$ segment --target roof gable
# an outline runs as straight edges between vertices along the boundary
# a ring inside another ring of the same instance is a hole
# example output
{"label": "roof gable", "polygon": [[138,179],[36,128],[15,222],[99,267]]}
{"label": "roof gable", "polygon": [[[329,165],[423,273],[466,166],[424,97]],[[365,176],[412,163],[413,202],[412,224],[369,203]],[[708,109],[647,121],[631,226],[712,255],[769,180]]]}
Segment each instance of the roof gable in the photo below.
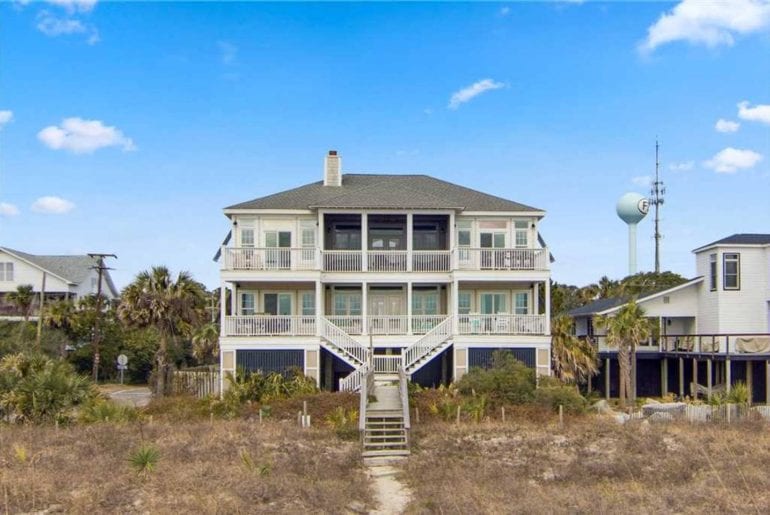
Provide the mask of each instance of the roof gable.
{"label": "roof gable", "polygon": [[766,245],[770,245],[770,234],[750,233],[737,233],[713,242],[695,249],[693,252],[697,252],[717,245],[756,245],[761,246]]}

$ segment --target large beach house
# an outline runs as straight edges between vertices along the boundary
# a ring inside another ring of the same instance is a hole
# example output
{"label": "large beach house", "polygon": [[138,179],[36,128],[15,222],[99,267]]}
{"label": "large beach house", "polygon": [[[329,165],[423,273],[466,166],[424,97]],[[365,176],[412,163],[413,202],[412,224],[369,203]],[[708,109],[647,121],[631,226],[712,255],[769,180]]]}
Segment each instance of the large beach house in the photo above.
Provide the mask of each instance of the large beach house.
{"label": "large beach house", "polygon": [[550,254],[537,230],[545,211],[424,175],[342,174],[340,155],[329,150],[319,181],[224,208],[232,228],[217,257],[221,264],[222,320],[220,345],[222,377],[239,370],[283,373],[295,366],[327,390],[357,390],[365,365],[379,372],[401,372],[424,385],[436,385],[460,378],[470,367],[487,365],[495,349],[507,349],[542,375],[550,372],[549,282]]}
{"label": "large beach house", "polygon": [[[718,390],[729,389],[737,381],[746,382],[754,401],[770,402],[770,234],[735,234],[694,249],[697,276],[688,282],[666,290],[640,296],[636,301],[657,326],[658,335],[641,346],[636,353],[637,367],[637,395],[655,396],[668,394],[709,396]],[[626,297],[600,300],[572,311],[571,315],[575,318],[577,335],[590,337],[599,345],[602,369],[592,385],[608,396],[616,396],[618,385],[617,351],[607,346],[603,333],[594,323],[597,316],[614,314],[628,302]]]}

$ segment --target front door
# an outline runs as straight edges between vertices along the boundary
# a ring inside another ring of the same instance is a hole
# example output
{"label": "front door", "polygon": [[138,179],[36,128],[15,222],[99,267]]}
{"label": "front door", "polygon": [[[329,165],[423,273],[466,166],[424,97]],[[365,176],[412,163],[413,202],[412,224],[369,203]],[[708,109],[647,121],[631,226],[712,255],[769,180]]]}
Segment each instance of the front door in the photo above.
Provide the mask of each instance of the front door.
{"label": "front door", "polygon": [[[503,293],[482,293],[480,296],[480,313],[483,315],[494,315],[506,312],[506,295]],[[482,318],[482,325],[485,331],[489,332],[494,330],[496,326],[496,317],[486,316]]]}
{"label": "front door", "polygon": [[371,331],[376,334],[402,334],[406,333],[406,326],[404,320],[404,304],[403,293],[399,291],[386,293],[378,292],[371,292],[369,296],[370,301]]}

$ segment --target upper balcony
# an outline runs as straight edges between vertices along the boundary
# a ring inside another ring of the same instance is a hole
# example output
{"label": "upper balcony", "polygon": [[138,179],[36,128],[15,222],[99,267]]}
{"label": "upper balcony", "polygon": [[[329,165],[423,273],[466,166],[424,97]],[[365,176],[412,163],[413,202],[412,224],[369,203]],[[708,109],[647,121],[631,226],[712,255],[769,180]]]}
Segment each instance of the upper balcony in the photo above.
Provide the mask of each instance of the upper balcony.
{"label": "upper balcony", "polygon": [[244,247],[222,247],[222,269],[229,271],[270,271],[376,272],[449,272],[458,270],[467,271],[546,271],[550,268],[548,248],[478,248],[462,247],[451,250],[323,250],[312,247],[298,248],[278,247],[266,248]]}

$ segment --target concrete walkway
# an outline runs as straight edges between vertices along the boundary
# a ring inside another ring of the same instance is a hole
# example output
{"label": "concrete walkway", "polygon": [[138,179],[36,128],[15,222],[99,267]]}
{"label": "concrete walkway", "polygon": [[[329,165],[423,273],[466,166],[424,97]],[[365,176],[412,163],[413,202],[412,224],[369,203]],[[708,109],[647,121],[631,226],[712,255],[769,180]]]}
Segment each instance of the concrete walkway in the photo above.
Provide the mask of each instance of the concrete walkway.
{"label": "concrete walkway", "polygon": [[376,515],[398,515],[404,512],[412,497],[411,491],[408,489],[395,477],[398,472],[397,468],[387,465],[381,466],[373,466],[369,467],[368,473],[375,489],[375,496],[378,504],[378,508],[370,514]]}
{"label": "concrete walkway", "polygon": [[127,387],[123,389],[108,393],[109,398],[119,404],[134,407],[143,407],[148,405],[152,397],[152,393],[148,387]]}

